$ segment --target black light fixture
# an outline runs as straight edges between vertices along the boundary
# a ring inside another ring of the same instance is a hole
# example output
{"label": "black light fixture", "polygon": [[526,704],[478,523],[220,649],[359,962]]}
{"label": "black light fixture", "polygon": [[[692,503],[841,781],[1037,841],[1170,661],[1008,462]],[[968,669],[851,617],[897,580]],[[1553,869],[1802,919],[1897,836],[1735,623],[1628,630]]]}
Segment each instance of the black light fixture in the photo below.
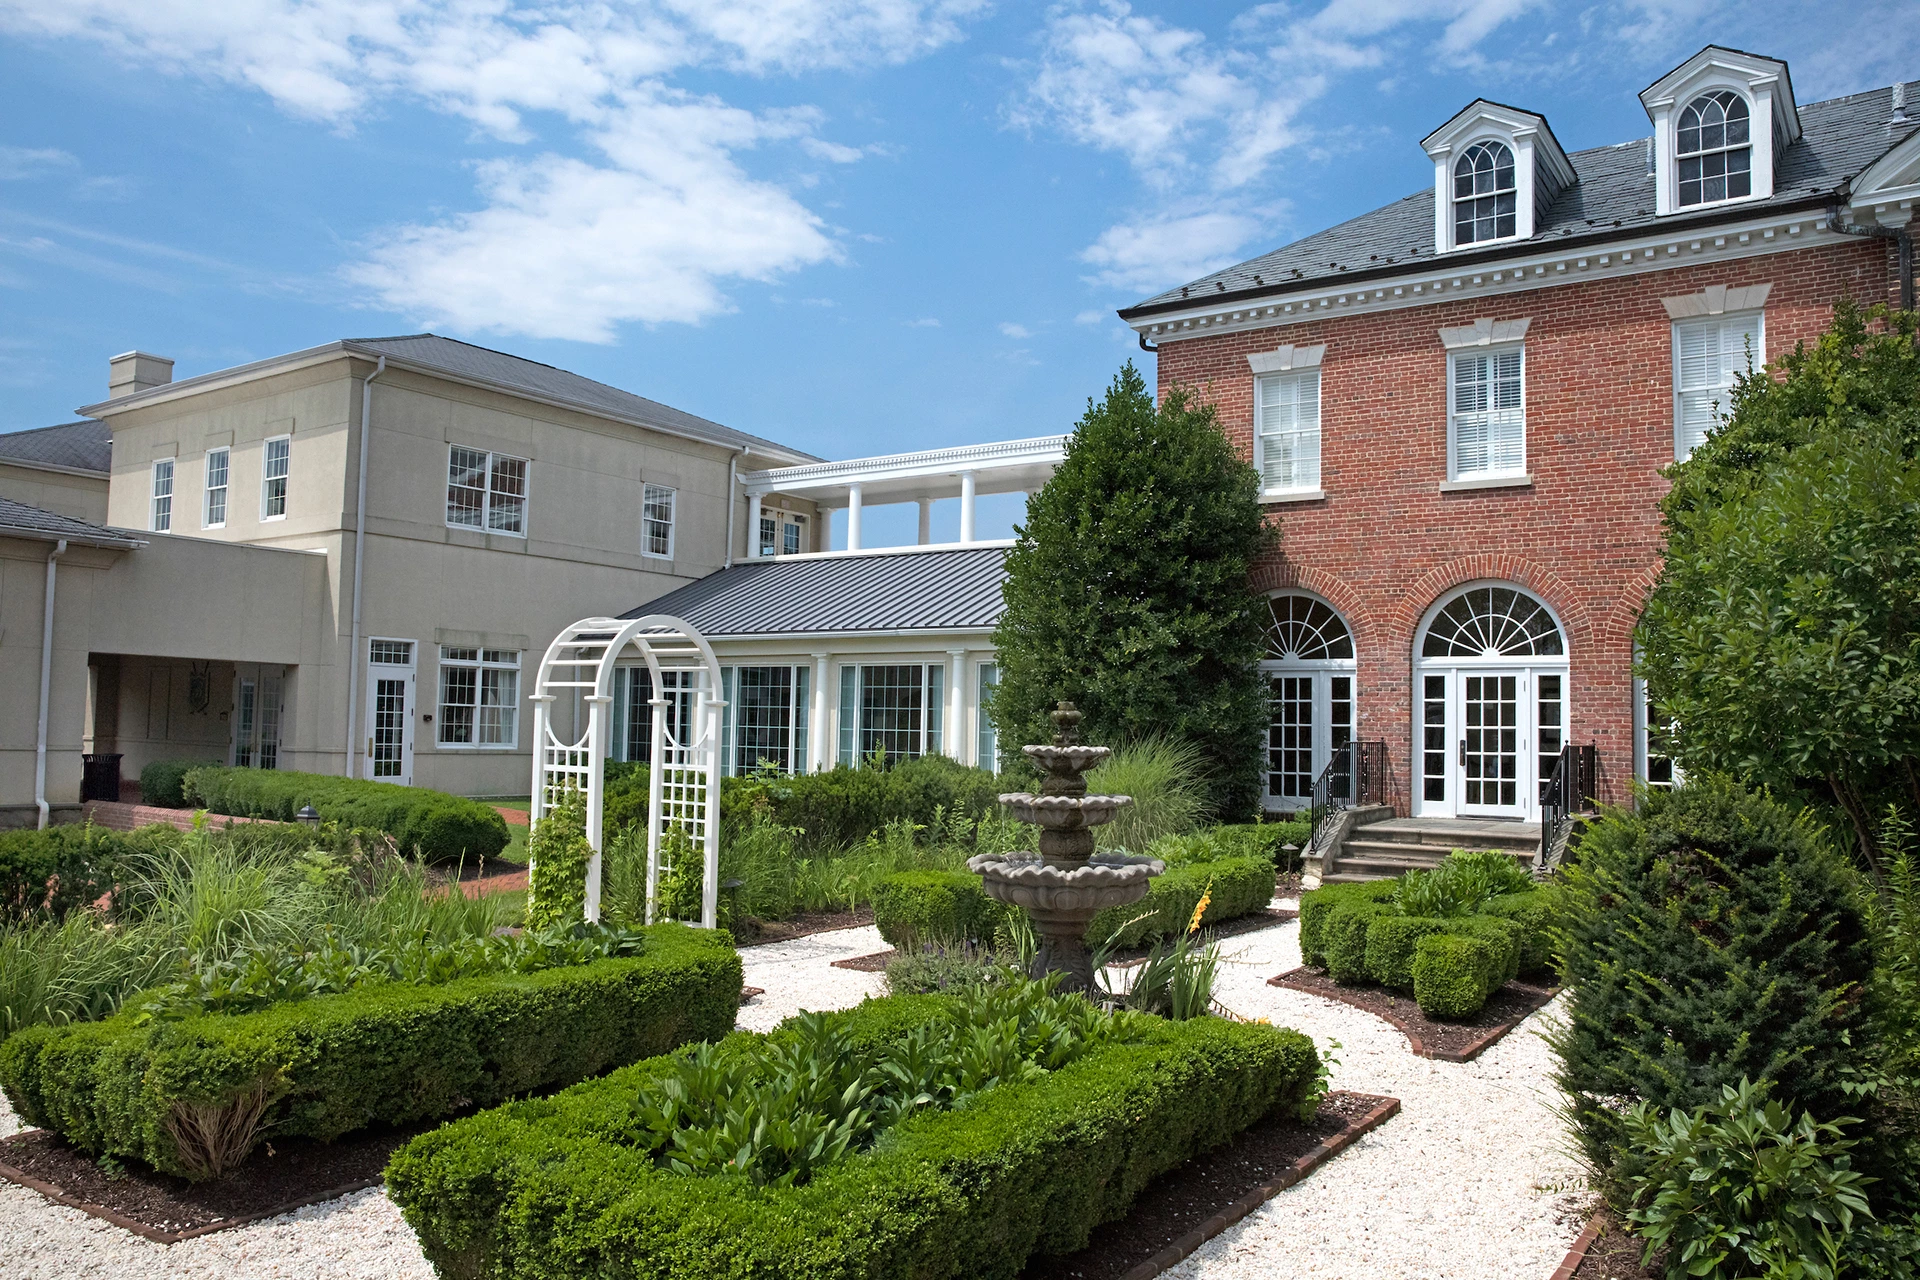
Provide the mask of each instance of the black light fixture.
{"label": "black light fixture", "polygon": [[310,803],[303,806],[295,815],[295,820],[308,827],[317,827],[320,822],[320,816]]}

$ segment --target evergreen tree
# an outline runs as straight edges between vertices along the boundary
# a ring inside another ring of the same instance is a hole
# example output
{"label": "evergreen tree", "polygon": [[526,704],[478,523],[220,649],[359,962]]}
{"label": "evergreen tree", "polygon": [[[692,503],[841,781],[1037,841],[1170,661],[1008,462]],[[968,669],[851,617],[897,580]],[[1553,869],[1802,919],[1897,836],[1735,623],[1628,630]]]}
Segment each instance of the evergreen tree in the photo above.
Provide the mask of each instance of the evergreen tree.
{"label": "evergreen tree", "polygon": [[1222,435],[1211,407],[1176,389],[1157,408],[1142,376],[1129,361],[1097,405],[1091,399],[1055,475],[1032,498],[1008,561],[1005,612],[995,633],[1001,681],[990,711],[1005,754],[1015,764],[1020,744],[1049,741],[1047,714],[1058,699],[1072,699],[1086,715],[1081,734],[1089,742],[1112,745],[1156,735],[1193,744],[1204,756],[1211,809],[1223,819],[1251,818],[1258,805],[1267,714],[1267,697],[1258,670],[1267,608],[1248,580],[1254,562],[1274,541],[1258,505],[1259,477]]}

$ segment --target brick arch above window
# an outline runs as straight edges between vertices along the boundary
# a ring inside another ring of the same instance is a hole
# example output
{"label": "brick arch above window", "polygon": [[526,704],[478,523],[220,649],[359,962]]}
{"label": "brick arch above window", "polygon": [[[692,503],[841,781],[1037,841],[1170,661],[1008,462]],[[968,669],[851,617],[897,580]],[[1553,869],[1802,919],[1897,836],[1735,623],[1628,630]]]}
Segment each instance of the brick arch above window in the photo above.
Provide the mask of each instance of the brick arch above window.
{"label": "brick arch above window", "polygon": [[1487,553],[1455,559],[1425,572],[1402,593],[1386,623],[1398,643],[1404,643],[1409,658],[1414,658],[1419,624],[1426,613],[1445,593],[1474,582],[1499,582],[1521,587],[1541,600],[1559,617],[1569,649],[1585,651],[1596,639],[1592,611],[1577,592],[1558,575],[1532,561],[1509,553]]}
{"label": "brick arch above window", "polygon": [[1363,652],[1369,631],[1374,631],[1373,621],[1360,596],[1344,580],[1317,568],[1281,560],[1261,562],[1250,573],[1250,585],[1263,596],[1290,590],[1302,590],[1318,596],[1329,604],[1346,624],[1352,636],[1356,654]]}
{"label": "brick arch above window", "polygon": [[1599,624],[1597,639],[1604,645],[1631,645],[1633,632],[1659,577],[1661,567],[1654,565],[1645,569],[1622,591],[1605,617]]}

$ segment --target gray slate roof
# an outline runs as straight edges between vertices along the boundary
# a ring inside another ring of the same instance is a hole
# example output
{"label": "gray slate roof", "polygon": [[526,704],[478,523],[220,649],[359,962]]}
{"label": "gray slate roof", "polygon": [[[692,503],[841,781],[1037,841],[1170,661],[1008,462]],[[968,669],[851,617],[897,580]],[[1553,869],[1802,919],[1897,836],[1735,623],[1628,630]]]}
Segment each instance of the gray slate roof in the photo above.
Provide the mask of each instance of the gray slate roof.
{"label": "gray slate roof", "polygon": [[708,637],[859,633],[911,629],[989,629],[1000,618],[1007,548],[994,546],[807,558],[773,558],[737,563],[621,615],[629,619],[657,613],[683,618]]}
{"label": "gray slate roof", "polygon": [[111,432],[106,423],[91,418],[80,421],[0,434],[0,460],[35,465],[56,466],[107,474],[111,468]]}
{"label": "gray slate roof", "polygon": [[85,544],[129,548],[144,545],[144,541],[133,534],[50,512],[0,496],[0,536],[26,537],[49,541],[63,538]]}
{"label": "gray slate roof", "polygon": [[[1687,227],[1748,218],[1758,210],[1801,204],[1818,205],[1920,127],[1920,117],[1890,132],[1892,89],[1887,87],[1799,107],[1803,135],[1780,156],[1774,194],[1767,200],[1660,218],[1655,215],[1655,184],[1648,161],[1649,138],[1569,154],[1578,180],[1559,194],[1541,220],[1533,238],[1476,252],[1454,252],[1446,260],[1463,265],[1535,253],[1552,242],[1587,243],[1633,236],[1657,223],[1680,234]],[[1434,192],[1430,185],[1419,192],[1264,255],[1211,274],[1119,311],[1126,320],[1221,301],[1272,296],[1400,272],[1434,258]]]}
{"label": "gray slate roof", "polygon": [[549,399],[560,400],[628,420],[636,420],[732,448],[750,447],[762,453],[803,461],[820,461],[813,456],[762,437],[745,433],[557,367],[437,335],[425,334],[345,340],[346,347],[369,355],[385,355],[451,374],[498,384]]}

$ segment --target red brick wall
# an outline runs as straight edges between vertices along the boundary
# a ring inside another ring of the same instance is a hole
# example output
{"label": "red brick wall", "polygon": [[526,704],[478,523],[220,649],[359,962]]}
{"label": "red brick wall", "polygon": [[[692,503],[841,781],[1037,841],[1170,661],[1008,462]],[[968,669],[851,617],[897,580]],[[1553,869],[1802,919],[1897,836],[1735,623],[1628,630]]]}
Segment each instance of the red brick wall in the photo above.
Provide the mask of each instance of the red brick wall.
{"label": "red brick wall", "polygon": [[[1327,344],[1322,371],[1322,501],[1269,507],[1282,538],[1279,553],[1255,572],[1261,589],[1303,586],[1335,604],[1354,631],[1358,664],[1356,728],[1361,738],[1386,740],[1402,813],[1411,794],[1413,635],[1424,612],[1448,589],[1475,579],[1498,579],[1523,585],[1554,608],[1569,632],[1571,742],[1598,743],[1602,799],[1622,800],[1633,772],[1631,631],[1658,564],[1660,469],[1673,457],[1671,322],[1660,300],[1720,285],[1772,284],[1763,327],[1769,358],[1822,331],[1839,296],[1879,301],[1890,287],[1889,255],[1879,242],[1853,241],[1816,248],[1375,314],[1340,316],[1161,344],[1158,387],[1190,386],[1215,405],[1228,436],[1251,453],[1253,378],[1245,356],[1284,344]],[[1533,486],[1447,493],[1446,354],[1435,330],[1483,319],[1532,319],[1526,338],[1527,463]]]}

